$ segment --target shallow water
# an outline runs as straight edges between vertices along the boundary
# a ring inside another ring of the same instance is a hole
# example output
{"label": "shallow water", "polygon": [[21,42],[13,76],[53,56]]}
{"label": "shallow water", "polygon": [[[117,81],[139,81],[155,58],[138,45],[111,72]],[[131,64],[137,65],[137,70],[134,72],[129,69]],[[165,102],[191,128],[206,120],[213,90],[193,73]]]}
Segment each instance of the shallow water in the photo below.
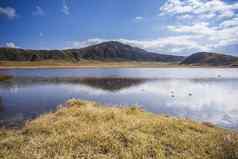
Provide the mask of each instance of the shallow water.
{"label": "shallow water", "polygon": [[50,69],[0,70],[0,74],[9,75],[15,77],[9,81],[0,82],[0,120],[3,125],[9,122],[13,123],[17,123],[24,120],[33,118],[43,113],[55,110],[57,105],[61,104],[66,100],[70,98],[78,98],[86,100],[92,100],[109,105],[138,105],[148,111],[182,117],[190,118],[194,120],[210,122],[226,128],[238,128],[238,69],[231,69],[179,68],[161,68],[157,69]]}

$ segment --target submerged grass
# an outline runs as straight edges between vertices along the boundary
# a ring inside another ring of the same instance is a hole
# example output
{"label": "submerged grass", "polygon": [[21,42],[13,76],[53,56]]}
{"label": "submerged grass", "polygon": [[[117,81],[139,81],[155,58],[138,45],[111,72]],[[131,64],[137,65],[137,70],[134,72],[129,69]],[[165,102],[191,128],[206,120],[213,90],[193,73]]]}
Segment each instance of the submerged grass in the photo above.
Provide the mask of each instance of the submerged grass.
{"label": "submerged grass", "polygon": [[66,159],[82,158],[109,159],[152,159],[156,158],[161,159],[225,159],[238,159],[238,138],[237,134],[229,132],[225,130],[204,124],[195,123],[189,120],[173,118],[172,117],[160,116],[150,113],[145,112],[139,108],[131,107],[126,108],[104,107],[96,103],[71,99],[64,106],[54,113],[50,113],[42,116],[26,124],[24,128],[20,130],[0,130],[0,158],[9,159],[19,159],[17,158],[31,159],[35,158],[40,159],[57,159],[61,158]]}

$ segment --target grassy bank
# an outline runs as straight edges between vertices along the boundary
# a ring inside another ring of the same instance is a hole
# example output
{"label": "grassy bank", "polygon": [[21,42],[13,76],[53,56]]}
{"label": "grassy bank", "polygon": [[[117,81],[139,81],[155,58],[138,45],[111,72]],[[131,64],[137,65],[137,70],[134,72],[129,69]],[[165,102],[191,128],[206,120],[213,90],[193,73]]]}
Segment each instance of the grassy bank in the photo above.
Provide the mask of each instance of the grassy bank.
{"label": "grassy bank", "polygon": [[36,158],[43,159],[61,158],[65,159],[82,158],[93,158],[104,159],[114,158],[131,159],[154,158],[163,159],[167,158],[172,159],[191,159],[195,158],[208,159],[238,159],[238,138],[236,134],[214,127],[208,124],[199,124],[191,121],[163,116],[159,116],[154,114],[145,112],[137,108],[132,107],[128,108],[121,108],[105,107],[95,103],[76,100],[69,100],[64,106],[54,113],[50,113],[42,116],[26,124],[26,126],[20,130],[0,130],[0,158],[13,159],[23,158],[28,159]]}

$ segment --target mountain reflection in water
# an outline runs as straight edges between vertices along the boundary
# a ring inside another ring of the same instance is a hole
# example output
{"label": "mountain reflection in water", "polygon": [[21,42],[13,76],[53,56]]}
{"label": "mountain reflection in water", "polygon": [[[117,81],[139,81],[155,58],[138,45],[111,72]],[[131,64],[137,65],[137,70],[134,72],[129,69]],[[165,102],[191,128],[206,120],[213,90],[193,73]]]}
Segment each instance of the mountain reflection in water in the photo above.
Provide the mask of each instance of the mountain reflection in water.
{"label": "mountain reflection in water", "polygon": [[[61,77],[63,78],[55,77],[16,77],[4,82],[0,82],[0,94],[1,96],[1,91],[9,93],[5,98],[7,98],[6,103],[3,102],[3,97],[0,96],[0,127],[16,127],[20,126],[27,120],[32,119],[43,113],[56,110],[57,105],[62,104],[66,100],[70,98],[77,97],[77,94],[83,98],[85,98],[80,93],[76,93],[73,95],[68,94],[63,91],[59,91],[56,89],[62,89],[61,86],[65,86],[72,89],[71,92],[73,92],[73,88],[77,88],[80,87],[87,90],[100,90],[113,93],[121,90],[140,85],[147,81],[151,81],[153,79],[133,78],[94,78],[90,77],[86,78],[72,77]],[[7,104],[7,109],[4,109],[4,104]],[[44,93],[37,94],[40,91],[44,91]],[[25,90],[30,92],[25,94]],[[54,85],[54,88],[50,87]],[[52,91],[55,93],[50,93]]]}
{"label": "mountain reflection in water", "polygon": [[2,97],[0,95],[0,112],[3,112],[4,111],[3,100],[2,102]]}
{"label": "mountain reflection in water", "polygon": [[90,77],[86,78],[72,77],[64,77],[60,78],[56,77],[52,77],[48,78],[44,77],[22,77],[18,78],[13,78],[13,79],[6,82],[2,85],[0,87],[4,87],[9,88],[15,86],[20,87],[24,87],[37,84],[79,84],[88,86],[93,88],[100,89],[107,91],[119,91],[119,90],[131,87],[145,83],[147,81],[151,81],[154,79],[136,78],[114,78],[116,77],[110,78],[94,78]]}

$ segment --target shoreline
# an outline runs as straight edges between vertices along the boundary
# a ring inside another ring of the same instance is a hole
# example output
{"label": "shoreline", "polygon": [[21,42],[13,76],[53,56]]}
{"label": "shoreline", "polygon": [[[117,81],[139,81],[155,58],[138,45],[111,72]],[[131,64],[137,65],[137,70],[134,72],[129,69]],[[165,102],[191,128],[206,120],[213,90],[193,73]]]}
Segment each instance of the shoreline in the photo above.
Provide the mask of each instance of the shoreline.
{"label": "shoreline", "polygon": [[238,67],[213,67],[193,66],[185,66],[183,67],[179,66],[163,67],[145,66],[114,66],[116,67],[110,66],[91,66],[64,66],[60,67],[56,66],[43,66],[31,67],[27,66],[17,67],[16,66],[2,67],[0,65],[0,70],[5,70],[16,69],[33,69],[31,70],[38,69],[133,69],[131,68],[138,69],[144,69],[142,68],[154,69],[159,68],[157,69],[162,69],[166,68],[171,69],[175,68],[188,69],[200,68],[209,69],[238,69]]}
{"label": "shoreline", "polygon": [[167,63],[149,62],[134,62],[136,61],[126,62],[125,61],[121,62],[95,61],[84,61],[80,63],[68,63],[60,62],[56,63],[54,62],[50,63],[50,61],[38,62],[1,62],[0,60],[0,70],[13,69],[92,69],[101,68],[105,69],[116,68],[209,68],[207,69],[213,68],[211,69],[218,68],[238,68],[238,67],[230,66],[223,66],[195,65],[183,65],[171,63]]}

